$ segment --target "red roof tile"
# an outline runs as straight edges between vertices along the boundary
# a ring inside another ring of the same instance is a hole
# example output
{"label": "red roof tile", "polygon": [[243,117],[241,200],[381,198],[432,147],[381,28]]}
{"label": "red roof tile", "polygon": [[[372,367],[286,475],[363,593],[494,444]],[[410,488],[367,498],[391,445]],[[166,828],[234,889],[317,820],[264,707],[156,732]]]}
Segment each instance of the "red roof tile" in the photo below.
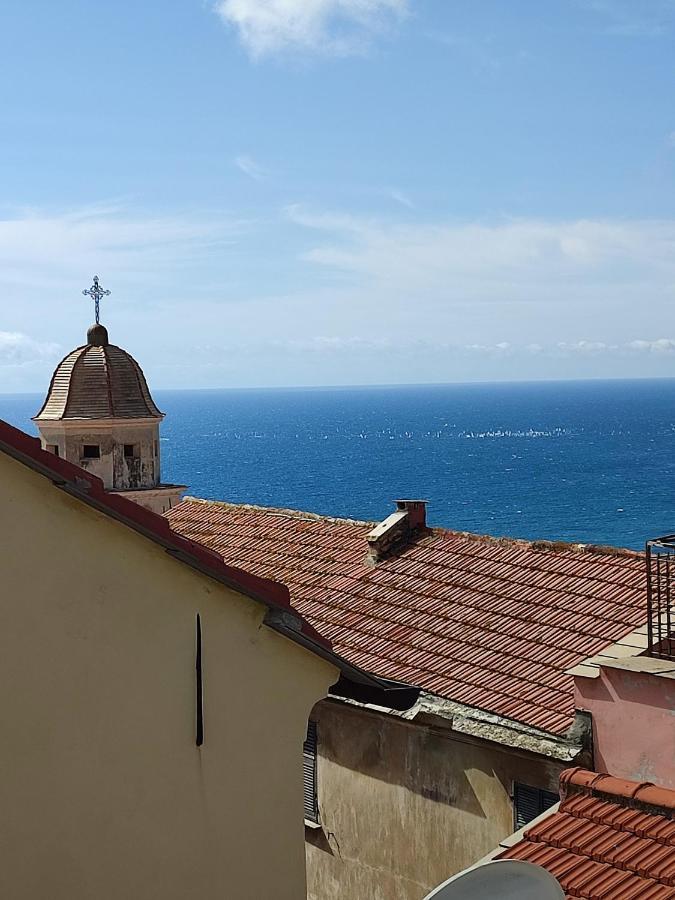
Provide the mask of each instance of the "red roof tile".
{"label": "red roof tile", "polygon": [[373,525],[288,511],[187,499],[166,514],[174,530],[219,552],[227,562],[287,584],[296,607],[348,660],[378,675],[407,682],[454,701],[481,708],[554,733],[564,733],[574,717],[573,680],[564,671],[595,654],[646,621],[644,557],[636,552],[488,538],[438,529],[428,531],[396,555],[373,565],[366,565],[366,536]]}
{"label": "red roof tile", "polygon": [[675,896],[675,791],[572,768],[561,775],[561,803],[559,809],[527,829],[522,840],[499,855],[498,859],[518,859],[530,861],[545,868],[557,878],[568,897],[590,900],[673,900]]}

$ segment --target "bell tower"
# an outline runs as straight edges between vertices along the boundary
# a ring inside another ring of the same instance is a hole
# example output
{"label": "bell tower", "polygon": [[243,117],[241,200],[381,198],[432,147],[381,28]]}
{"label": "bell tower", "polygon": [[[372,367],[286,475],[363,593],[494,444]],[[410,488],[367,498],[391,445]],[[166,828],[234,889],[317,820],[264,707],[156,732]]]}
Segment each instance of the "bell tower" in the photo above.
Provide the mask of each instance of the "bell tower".
{"label": "bell tower", "polygon": [[98,276],[94,276],[92,287],[82,292],[94,299],[95,323],[87,332],[87,343],[70,352],[56,367],[45,401],[34,419],[39,431],[43,448],[81,466],[101,478],[107,490],[119,492],[152,511],[163,513],[179,502],[185,486],[161,483],[159,428],[164,416],[154,403],[141,368],[134,358],[123,349],[110,343],[107,330],[99,321],[100,300],[111,292],[100,287]]}

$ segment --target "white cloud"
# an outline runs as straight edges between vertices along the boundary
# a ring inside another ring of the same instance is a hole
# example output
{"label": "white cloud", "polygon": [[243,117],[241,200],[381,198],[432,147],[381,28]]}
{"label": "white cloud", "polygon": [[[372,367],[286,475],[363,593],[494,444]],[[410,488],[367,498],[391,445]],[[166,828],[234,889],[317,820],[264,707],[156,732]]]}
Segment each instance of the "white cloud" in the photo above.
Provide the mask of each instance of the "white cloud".
{"label": "white cloud", "polygon": [[579,296],[592,292],[597,296],[604,290],[608,301],[612,290],[667,290],[672,298],[675,283],[675,220],[612,221],[604,220],[547,221],[531,219],[508,219],[486,223],[403,224],[336,214],[315,214],[293,206],[286,213],[299,226],[322,235],[322,239],[304,252],[304,260],[329,269],[359,276],[372,287],[392,295],[434,293],[439,297],[462,299],[538,301],[573,290]]}
{"label": "white cloud", "polygon": [[47,356],[52,341],[67,349],[78,344],[91,320],[91,303],[80,294],[96,271],[114,294],[104,303],[103,318],[114,340],[138,356],[153,384],[172,386],[473,380],[510,378],[672,374],[675,357],[675,221],[501,219],[481,222],[429,221],[405,210],[383,219],[291,207],[284,223],[269,217],[256,223],[193,214],[145,216],[121,205],[55,213],[33,211],[0,218],[0,277],[2,389],[43,389],[54,364]]}
{"label": "white cloud", "polygon": [[643,340],[636,340],[632,341],[627,345],[628,349],[642,353],[669,354],[675,353],[675,340],[663,338],[651,341]]}
{"label": "white cloud", "polygon": [[666,337],[653,340],[636,339],[620,343],[607,343],[603,341],[596,341],[580,340],[573,342],[558,342],[557,349],[566,354],[597,355],[602,354],[623,355],[645,354],[666,355],[675,354],[675,341]]}
{"label": "white cloud", "polygon": [[23,211],[12,216],[0,217],[0,283],[7,286],[40,288],[54,292],[76,275],[78,279],[89,278],[96,270],[105,278],[113,270],[123,272],[125,278],[142,278],[151,273],[156,284],[163,273],[198,262],[215,247],[231,242],[245,224],[192,215],[178,216],[149,216],[133,213],[121,206],[94,206],[65,212]]}
{"label": "white cloud", "polygon": [[387,350],[393,346],[388,338],[366,338],[359,336],[316,336],[305,339],[294,339],[270,342],[269,346],[276,348],[286,349],[300,352],[323,353],[359,352],[364,351],[369,352]]}
{"label": "white cloud", "polygon": [[45,360],[53,359],[60,351],[59,345],[51,342],[43,342],[35,340],[27,335],[19,332],[0,331],[0,366],[17,365],[23,365]]}
{"label": "white cloud", "polygon": [[407,194],[400,190],[395,188],[388,191],[388,195],[395,201],[401,205],[409,209],[414,209],[414,204]]}
{"label": "white cloud", "polygon": [[575,342],[559,342],[557,346],[561,351],[566,352],[585,354],[595,354],[620,349],[616,346],[612,346],[600,341],[579,340]]}
{"label": "white cloud", "polygon": [[236,29],[242,42],[254,58],[290,50],[346,55],[364,52],[373,34],[380,32],[406,12],[408,0],[218,0],[214,8],[225,23]]}
{"label": "white cloud", "polygon": [[256,181],[262,181],[268,176],[268,172],[261,166],[250,156],[245,154],[241,154],[236,157],[234,161],[235,165],[248,177]]}
{"label": "white cloud", "polygon": [[354,335],[319,335],[306,338],[291,338],[262,340],[252,337],[245,341],[213,345],[200,345],[198,353],[200,357],[219,359],[223,353],[248,355],[273,352],[321,355],[389,355],[446,354],[474,356],[490,356],[496,359],[507,357],[541,356],[551,359],[577,355],[591,357],[606,355],[628,357],[640,354],[675,355],[675,340],[666,338],[651,340],[637,339],[620,343],[611,343],[581,339],[574,341],[543,344],[537,343],[524,344],[509,342],[458,344],[441,338],[385,337]]}
{"label": "white cloud", "polygon": [[502,355],[518,349],[513,347],[510,342],[505,341],[501,341],[495,344],[469,344],[462,348],[452,348],[455,349],[462,349],[471,353],[498,355]]}

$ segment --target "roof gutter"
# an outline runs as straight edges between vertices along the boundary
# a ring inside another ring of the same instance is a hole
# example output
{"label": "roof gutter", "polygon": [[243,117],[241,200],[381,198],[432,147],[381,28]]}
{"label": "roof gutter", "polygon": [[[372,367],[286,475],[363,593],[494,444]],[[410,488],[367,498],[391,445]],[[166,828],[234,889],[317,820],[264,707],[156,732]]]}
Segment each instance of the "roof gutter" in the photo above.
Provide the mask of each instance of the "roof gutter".
{"label": "roof gutter", "polygon": [[302,632],[289,620],[293,618],[282,610],[270,609],[265,617],[265,624],[273,630],[311,650],[314,654],[337,666],[340,670],[340,678],[330,689],[331,695],[384,707],[401,712],[408,710],[415,705],[419,697],[421,689],[407,684],[375,676],[352,664],[341,656],[317,643]]}

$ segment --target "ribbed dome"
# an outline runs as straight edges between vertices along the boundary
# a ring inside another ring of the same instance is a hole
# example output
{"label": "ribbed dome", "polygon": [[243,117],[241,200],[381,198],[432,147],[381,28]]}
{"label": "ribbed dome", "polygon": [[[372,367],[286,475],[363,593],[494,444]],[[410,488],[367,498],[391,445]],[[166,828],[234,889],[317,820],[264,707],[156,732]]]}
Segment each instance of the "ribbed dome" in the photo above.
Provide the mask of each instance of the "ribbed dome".
{"label": "ribbed dome", "polygon": [[74,350],[61,361],[55,370],[45,402],[35,418],[42,420],[123,418],[150,418],[162,419],[163,415],[153,402],[143,373],[137,362],[124,350],[114,345],[107,344],[107,331],[103,343],[90,343]]}

